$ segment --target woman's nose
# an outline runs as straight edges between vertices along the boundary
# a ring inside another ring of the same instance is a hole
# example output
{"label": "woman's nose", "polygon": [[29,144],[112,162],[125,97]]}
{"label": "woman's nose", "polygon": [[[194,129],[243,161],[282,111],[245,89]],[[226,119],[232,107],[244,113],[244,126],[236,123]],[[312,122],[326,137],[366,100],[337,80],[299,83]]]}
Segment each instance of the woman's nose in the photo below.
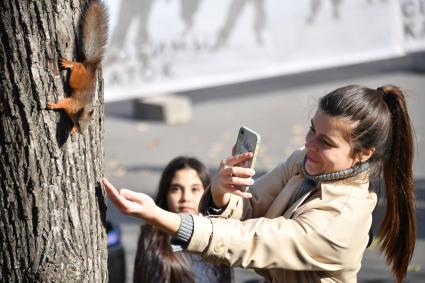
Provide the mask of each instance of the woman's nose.
{"label": "woman's nose", "polygon": [[318,149],[318,148],[315,142],[313,137],[307,137],[306,140],[305,146],[307,150],[312,151],[317,151]]}

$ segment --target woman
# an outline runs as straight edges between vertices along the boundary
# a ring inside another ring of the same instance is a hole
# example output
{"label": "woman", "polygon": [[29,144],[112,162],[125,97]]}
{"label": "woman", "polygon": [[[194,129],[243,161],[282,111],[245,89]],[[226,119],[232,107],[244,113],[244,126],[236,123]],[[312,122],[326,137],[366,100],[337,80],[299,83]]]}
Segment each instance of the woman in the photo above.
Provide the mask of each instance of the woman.
{"label": "woman", "polygon": [[[170,236],[148,224],[142,226],[136,254],[133,281],[146,283],[151,282],[231,282],[231,272],[229,267],[221,265],[214,265],[201,262],[199,256],[192,255],[182,252],[173,252],[170,243]],[[165,168],[161,176],[155,202],[162,209],[176,213],[183,213],[198,214],[198,205],[205,188],[210,184],[210,176],[205,166],[195,158],[180,156],[172,160]]]}
{"label": "woman", "polygon": [[[386,188],[386,205],[384,218],[379,233],[381,248],[398,283],[404,280],[414,248],[416,228],[412,169],[413,151],[412,128],[403,93],[398,87],[388,85],[375,90],[360,86],[348,86],[337,89],[321,98],[305,142],[305,149],[294,152],[287,160],[253,183],[253,170],[237,167],[241,162],[252,157],[250,152],[223,160],[218,173],[201,201],[201,211],[219,216],[200,216],[169,213],[158,208],[148,196],[125,190],[117,191],[106,179],[104,182],[108,195],[123,213],[142,218],[175,238],[188,251],[200,253],[204,259],[234,266],[253,268],[270,282],[356,282],[363,254],[368,242],[373,210],[377,202],[377,196],[372,190],[370,180],[383,174]],[[251,187],[249,192],[242,192],[239,188],[247,185]]]}

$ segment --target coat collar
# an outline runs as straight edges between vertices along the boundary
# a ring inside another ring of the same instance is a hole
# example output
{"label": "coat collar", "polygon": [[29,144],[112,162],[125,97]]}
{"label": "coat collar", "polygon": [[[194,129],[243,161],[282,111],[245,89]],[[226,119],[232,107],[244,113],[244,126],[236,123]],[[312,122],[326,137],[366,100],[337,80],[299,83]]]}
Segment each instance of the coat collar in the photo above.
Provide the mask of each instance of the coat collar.
{"label": "coat collar", "polygon": [[[367,197],[369,192],[369,174],[367,170],[355,176],[340,180],[326,181],[318,182],[321,190],[321,199],[325,200],[339,196],[350,195],[358,197]],[[298,162],[298,174],[302,175],[302,171],[301,166],[303,166],[303,162]]]}
{"label": "coat collar", "polygon": [[322,182],[319,184],[321,188],[321,198],[325,200],[327,199],[334,198],[340,196],[348,195],[361,198],[366,198],[369,193],[369,173],[365,172],[350,178],[334,181]]}
{"label": "coat collar", "polygon": [[[320,198],[323,201],[331,200],[336,198],[343,197],[352,196],[356,198],[367,199],[369,195],[369,185],[368,174],[365,172],[356,176],[342,180],[322,182],[319,184],[321,193]],[[291,218],[295,215],[301,213],[311,205],[316,202],[309,202],[303,205],[305,199],[309,197],[311,193],[317,192],[317,190],[308,193],[303,196],[290,207],[287,208],[283,215],[283,216],[287,218]],[[297,176],[302,177],[302,174]]]}

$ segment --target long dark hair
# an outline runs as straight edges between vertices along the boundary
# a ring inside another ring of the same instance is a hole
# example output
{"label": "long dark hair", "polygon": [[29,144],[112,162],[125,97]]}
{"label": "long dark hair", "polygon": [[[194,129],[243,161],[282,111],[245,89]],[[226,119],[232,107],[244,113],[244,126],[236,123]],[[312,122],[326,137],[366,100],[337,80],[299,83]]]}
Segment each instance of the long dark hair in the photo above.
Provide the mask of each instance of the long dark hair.
{"label": "long dark hair", "polygon": [[[154,283],[167,283],[174,282],[178,283],[195,282],[195,276],[192,270],[192,258],[183,252],[173,252],[170,245],[170,236],[163,232],[149,225],[142,225],[141,232],[139,237],[134,267],[133,282]],[[166,210],[169,210],[167,203],[167,195],[170,188],[171,182],[176,172],[180,170],[190,168],[196,171],[205,189],[210,184],[210,176],[207,169],[198,159],[190,157],[180,156],[169,162],[163,171],[160,179],[159,186],[155,201],[158,206]],[[217,265],[212,267],[215,271],[214,274],[219,274],[220,282],[229,282],[220,278],[230,278],[230,268]]]}
{"label": "long dark hair", "polygon": [[351,85],[337,89],[323,97],[319,103],[319,108],[330,116],[341,117],[353,122],[354,128],[348,134],[348,140],[351,144],[353,149],[353,156],[359,153],[361,149],[375,148],[375,152],[369,160],[373,169],[371,177],[377,177],[383,172],[386,190],[386,205],[384,217],[379,230],[379,238],[381,247],[396,279],[400,282],[405,278],[408,265],[411,259],[414,249],[416,237],[416,223],[414,199],[413,172],[412,168],[413,160],[413,130],[407,108],[404,94],[398,87],[390,85],[383,86],[377,89],[372,89],[354,85]]}

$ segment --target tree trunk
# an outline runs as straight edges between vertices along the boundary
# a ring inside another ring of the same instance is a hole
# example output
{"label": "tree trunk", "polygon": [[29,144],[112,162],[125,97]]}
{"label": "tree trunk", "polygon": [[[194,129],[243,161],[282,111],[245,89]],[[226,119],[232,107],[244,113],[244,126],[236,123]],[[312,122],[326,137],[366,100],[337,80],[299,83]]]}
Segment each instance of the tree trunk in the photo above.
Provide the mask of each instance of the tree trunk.
{"label": "tree trunk", "polygon": [[94,114],[87,131],[70,138],[71,122],[64,112],[47,110],[46,105],[67,96],[66,72],[59,71],[57,61],[61,57],[75,60],[78,54],[79,24],[82,12],[87,3],[75,0],[53,1],[31,1],[1,0],[0,5],[0,111],[1,115],[0,128],[0,282],[107,282],[107,258],[106,235],[104,226],[106,207],[100,180],[103,175],[103,134],[104,130],[103,115],[103,85],[100,72],[94,101]]}

